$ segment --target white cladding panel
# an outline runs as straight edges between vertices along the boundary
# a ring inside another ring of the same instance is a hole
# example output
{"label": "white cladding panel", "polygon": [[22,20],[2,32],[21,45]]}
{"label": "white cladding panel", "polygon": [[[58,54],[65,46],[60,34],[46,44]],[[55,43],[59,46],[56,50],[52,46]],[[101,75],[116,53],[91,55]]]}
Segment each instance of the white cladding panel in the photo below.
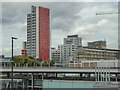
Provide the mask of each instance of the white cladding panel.
{"label": "white cladding panel", "polygon": [[114,60],[104,61],[102,60],[98,62],[98,67],[118,67],[119,60],[118,62],[118,60]]}
{"label": "white cladding panel", "polygon": [[40,8],[36,7],[36,58],[39,58],[39,9]]}

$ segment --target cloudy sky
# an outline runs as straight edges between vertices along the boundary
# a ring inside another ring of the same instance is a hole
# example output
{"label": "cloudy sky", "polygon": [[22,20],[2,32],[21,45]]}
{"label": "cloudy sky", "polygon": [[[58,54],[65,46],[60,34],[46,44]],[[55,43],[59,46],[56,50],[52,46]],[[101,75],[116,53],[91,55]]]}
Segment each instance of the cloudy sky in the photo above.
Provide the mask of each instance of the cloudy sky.
{"label": "cloudy sky", "polygon": [[102,12],[117,11],[118,9],[118,3],[116,2],[65,2],[48,2],[44,3],[40,2],[35,3],[21,2],[6,2],[2,3],[2,54],[6,56],[11,56],[11,36],[14,36],[18,38],[18,40],[14,40],[14,55],[20,55],[22,47],[22,42],[27,40],[27,33],[26,18],[27,14],[31,12],[31,5],[47,7],[48,8],[50,8],[51,18],[51,24],[50,22],[51,28],[51,46],[58,48],[57,47],[57,46],[63,44],[63,38],[67,37],[67,35],[69,35],[78,34],[83,40],[83,45],[87,45],[87,42],[91,41],[100,40],[106,40],[107,42],[107,48],[117,49],[118,47],[118,15],[116,14],[100,15],[96,15],[96,12]]}

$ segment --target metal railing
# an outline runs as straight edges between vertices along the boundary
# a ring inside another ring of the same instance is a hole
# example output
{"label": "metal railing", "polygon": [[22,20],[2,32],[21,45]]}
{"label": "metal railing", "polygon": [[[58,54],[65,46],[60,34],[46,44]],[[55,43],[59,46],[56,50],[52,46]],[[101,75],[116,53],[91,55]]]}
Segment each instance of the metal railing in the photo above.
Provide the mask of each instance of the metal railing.
{"label": "metal railing", "polygon": [[[99,69],[104,67],[73,67],[63,66],[59,66],[55,65],[51,66],[50,65],[44,66],[42,64],[38,66],[39,65],[28,66],[28,64],[22,65],[15,65],[15,63],[13,67],[16,68],[65,68],[78,69]],[[1,65],[0,64],[0,68],[4,68],[2,69],[7,68],[11,68],[11,65],[6,65],[8,66],[4,65],[3,66]],[[120,67],[107,67],[110,69],[120,69]]]}

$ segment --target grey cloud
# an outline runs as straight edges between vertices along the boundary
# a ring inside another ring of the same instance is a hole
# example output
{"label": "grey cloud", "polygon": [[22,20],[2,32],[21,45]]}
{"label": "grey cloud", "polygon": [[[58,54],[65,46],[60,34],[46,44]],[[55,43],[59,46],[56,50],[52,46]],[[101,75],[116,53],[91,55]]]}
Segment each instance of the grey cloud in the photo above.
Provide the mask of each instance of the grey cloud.
{"label": "grey cloud", "polygon": [[82,18],[79,16],[77,16],[77,12],[78,14],[83,7],[83,6],[81,3],[79,7],[77,3],[60,3],[62,4],[58,4],[57,8],[55,8],[53,9],[53,13],[56,13],[52,15],[54,16],[51,16],[54,18],[51,20],[52,26],[53,31],[55,28],[55,30],[59,29],[57,30],[62,29],[64,31],[69,31],[73,29],[71,28],[75,26],[75,24],[76,20]]}
{"label": "grey cloud", "polygon": [[8,2],[3,2],[2,5],[3,9],[2,7],[2,17],[3,15],[2,19],[2,23],[3,25],[6,24],[4,25],[8,24],[12,24],[21,22],[25,22],[26,21],[26,17],[27,15],[25,14],[29,12],[27,11],[29,11],[27,7],[29,5],[26,3],[22,3]]}
{"label": "grey cloud", "polygon": [[[73,32],[79,27],[85,27],[85,28],[91,25],[95,25],[95,26],[91,28],[88,28],[84,31],[80,30],[75,34],[79,34],[83,39],[83,44],[85,45],[87,41],[91,41],[96,40],[101,38],[105,38],[109,43],[108,43],[109,48],[114,47],[114,43],[117,43],[115,35],[116,35],[116,32],[113,32],[113,30],[117,30],[117,19],[115,15],[97,16],[94,14],[97,12],[108,11],[112,11],[117,9],[116,7],[116,3],[86,3],[80,2],[74,3],[70,2],[66,3],[51,2],[43,3],[40,2],[36,3],[30,3],[26,2],[22,3],[17,2],[17,3],[10,2],[8,3],[3,3],[2,6],[2,22],[3,30],[2,32],[3,42],[2,42],[4,54],[8,56],[10,56],[11,55],[9,47],[11,47],[11,41],[10,37],[13,36],[15,36],[19,38],[19,39],[15,41],[15,47],[19,46],[20,48],[15,49],[16,54],[20,54],[20,50],[22,47],[22,43],[25,39],[26,41],[26,36],[27,32],[26,27],[24,24],[26,23],[26,16],[29,12],[30,14],[31,6],[32,5],[42,6],[45,7],[50,8],[51,18],[51,27],[52,39],[51,37],[52,46],[56,46],[57,48],[57,45],[62,44],[63,38],[70,34],[74,34]],[[103,19],[104,19],[108,20],[108,25],[105,24],[100,27],[96,27],[96,24]],[[108,30],[109,32],[107,36],[107,34]],[[111,44],[109,41],[111,40]],[[8,52],[9,50],[9,54]]]}

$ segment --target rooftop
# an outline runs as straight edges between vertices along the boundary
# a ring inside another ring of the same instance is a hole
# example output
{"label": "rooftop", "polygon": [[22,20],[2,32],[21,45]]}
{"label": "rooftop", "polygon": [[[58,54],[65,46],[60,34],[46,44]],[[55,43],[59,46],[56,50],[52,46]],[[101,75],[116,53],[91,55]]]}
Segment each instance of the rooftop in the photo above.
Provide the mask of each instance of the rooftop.
{"label": "rooftop", "polygon": [[73,37],[78,37],[78,35],[70,35],[66,37],[70,38]]}
{"label": "rooftop", "polygon": [[116,51],[120,51],[117,49],[112,49],[100,48],[92,48],[85,46],[82,48],[94,49],[101,50],[105,50]]}

